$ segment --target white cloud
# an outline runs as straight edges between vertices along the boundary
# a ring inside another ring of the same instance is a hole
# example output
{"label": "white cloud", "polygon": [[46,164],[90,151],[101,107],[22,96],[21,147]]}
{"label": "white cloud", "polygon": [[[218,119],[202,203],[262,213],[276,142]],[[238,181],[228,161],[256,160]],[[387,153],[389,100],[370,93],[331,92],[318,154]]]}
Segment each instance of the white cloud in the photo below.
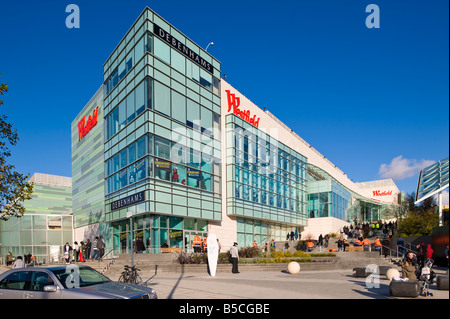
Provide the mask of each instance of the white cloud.
{"label": "white cloud", "polygon": [[379,169],[379,175],[383,178],[390,178],[394,180],[402,180],[414,176],[418,176],[421,170],[435,163],[435,161],[429,160],[420,160],[403,158],[403,156],[401,155],[392,159],[391,164],[382,164]]}

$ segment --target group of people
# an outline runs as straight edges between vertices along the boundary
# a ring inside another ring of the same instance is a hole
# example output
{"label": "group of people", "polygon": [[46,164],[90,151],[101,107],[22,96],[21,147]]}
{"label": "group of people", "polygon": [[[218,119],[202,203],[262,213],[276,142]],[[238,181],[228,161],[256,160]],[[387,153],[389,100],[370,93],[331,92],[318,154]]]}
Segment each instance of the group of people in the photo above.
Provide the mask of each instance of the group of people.
{"label": "group of people", "polygon": [[362,223],[356,218],[350,226],[343,226],[343,233],[349,238],[355,238],[363,236],[363,234],[367,234],[370,236],[378,232],[381,234],[383,238],[392,238],[395,233],[397,226],[397,222],[390,221],[389,223],[380,220],[376,221]]}
{"label": "group of people", "polygon": [[[88,238],[86,242],[82,241],[78,244],[76,240],[72,247],[68,242],[64,245],[63,249],[63,253],[66,264],[70,264],[72,262],[84,262],[89,259],[96,260],[100,259],[104,256],[105,252],[105,242],[102,235],[101,237],[96,236],[92,243]],[[90,254],[92,250],[92,255]]]}
{"label": "group of people", "polygon": [[[207,253],[208,251],[207,238],[206,234],[203,239],[203,241],[200,237],[197,233],[196,233],[193,239],[193,247],[194,253],[203,253],[201,252]],[[218,248],[218,252],[220,253],[222,247],[220,242],[218,238],[217,240]]]}
{"label": "group of people", "polygon": [[421,272],[421,269],[425,266],[427,259],[433,259],[434,251],[429,243],[425,249],[425,243],[420,243],[417,247],[417,252],[415,253],[411,251],[406,252],[402,261],[402,278],[408,278],[408,280],[418,280]]}
{"label": "group of people", "polygon": [[294,231],[292,231],[289,233],[287,233],[286,240],[297,241],[301,235],[301,233],[300,235],[296,229],[295,233]]}
{"label": "group of people", "polygon": [[36,261],[35,260],[34,256],[30,253],[26,255],[22,256],[17,256],[15,259],[11,252],[8,252],[7,256],[6,257],[6,266],[8,266],[12,265],[13,269],[18,268],[23,268],[32,263]]}

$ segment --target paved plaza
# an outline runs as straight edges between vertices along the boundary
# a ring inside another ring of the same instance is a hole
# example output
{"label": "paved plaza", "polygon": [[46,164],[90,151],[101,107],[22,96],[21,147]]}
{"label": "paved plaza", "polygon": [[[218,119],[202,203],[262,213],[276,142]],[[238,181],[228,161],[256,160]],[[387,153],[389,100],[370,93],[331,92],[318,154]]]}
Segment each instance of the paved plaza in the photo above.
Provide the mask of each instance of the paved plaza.
{"label": "paved plaza", "polygon": [[[293,275],[287,272],[253,272],[236,274],[228,273],[218,273],[215,278],[205,274],[188,273],[182,274],[158,274],[149,280],[149,285],[155,289],[160,299],[390,299],[389,282],[384,276],[374,276],[379,283],[379,287],[366,285],[366,278],[354,278],[352,270],[335,270],[333,271],[306,271]],[[435,296],[426,298],[420,296],[414,299],[449,299],[449,292],[436,290],[436,281],[431,287],[431,291]],[[444,275],[447,270],[434,270],[437,275]]]}

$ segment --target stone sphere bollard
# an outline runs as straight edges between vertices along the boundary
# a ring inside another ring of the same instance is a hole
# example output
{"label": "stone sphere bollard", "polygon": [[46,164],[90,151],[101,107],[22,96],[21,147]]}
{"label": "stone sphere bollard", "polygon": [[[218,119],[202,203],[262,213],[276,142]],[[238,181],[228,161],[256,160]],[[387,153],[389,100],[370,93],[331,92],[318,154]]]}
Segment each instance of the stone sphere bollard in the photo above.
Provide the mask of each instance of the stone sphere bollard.
{"label": "stone sphere bollard", "polygon": [[288,272],[291,274],[296,274],[300,272],[300,264],[297,262],[290,262],[288,265]]}
{"label": "stone sphere bollard", "polygon": [[389,269],[386,273],[386,277],[389,281],[390,280],[394,277],[400,277],[400,274],[398,270],[396,269],[390,268],[392,269]]}

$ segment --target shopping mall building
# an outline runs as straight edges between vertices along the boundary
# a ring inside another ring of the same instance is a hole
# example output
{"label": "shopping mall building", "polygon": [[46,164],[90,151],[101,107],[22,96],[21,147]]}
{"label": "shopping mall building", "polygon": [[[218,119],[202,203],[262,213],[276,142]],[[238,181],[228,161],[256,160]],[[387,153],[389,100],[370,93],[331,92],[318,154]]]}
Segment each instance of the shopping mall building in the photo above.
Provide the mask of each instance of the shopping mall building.
{"label": "shopping mall building", "polygon": [[148,253],[159,253],[161,245],[190,250],[196,232],[203,237],[212,232],[216,234],[225,249],[237,240],[241,246],[248,246],[255,240],[260,244],[272,239],[284,240],[288,232],[297,230],[304,236],[314,237],[336,231],[356,218],[365,221],[392,218],[391,213],[397,209],[400,192],[392,180],[354,183],[337,167],[268,111],[261,109],[221,77],[221,63],[189,38],[147,7],[103,65],[104,82],[72,123],[72,200],[74,239],[79,241],[103,235],[109,251],[113,249],[116,254],[129,252],[131,238],[142,237]]}

